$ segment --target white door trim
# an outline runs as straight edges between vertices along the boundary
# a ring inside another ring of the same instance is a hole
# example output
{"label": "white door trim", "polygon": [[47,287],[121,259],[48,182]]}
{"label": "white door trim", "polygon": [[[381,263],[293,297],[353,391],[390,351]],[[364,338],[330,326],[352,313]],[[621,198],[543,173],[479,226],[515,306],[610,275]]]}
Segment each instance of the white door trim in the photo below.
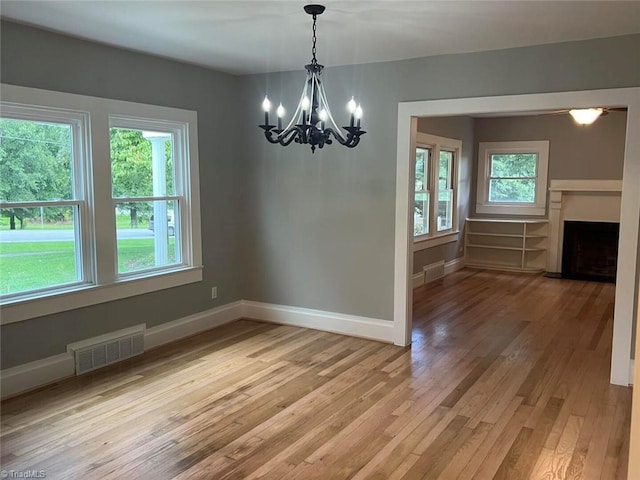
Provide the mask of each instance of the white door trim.
{"label": "white door trim", "polygon": [[410,220],[409,209],[411,192],[409,179],[411,154],[410,150],[412,129],[417,117],[468,115],[483,113],[515,113],[536,110],[551,110],[600,106],[618,106],[627,107],[627,129],[622,187],[620,236],[612,358],[611,382],[620,385],[628,385],[631,359],[632,326],[637,316],[638,278],[638,260],[640,205],[640,190],[636,188],[640,183],[640,137],[636,133],[640,131],[640,87],[628,88],[518,95],[407,102],[400,102],[398,108],[395,245],[394,292],[394,343],[407,346],[411,339],[411,277],[413,258],[409,234]]}

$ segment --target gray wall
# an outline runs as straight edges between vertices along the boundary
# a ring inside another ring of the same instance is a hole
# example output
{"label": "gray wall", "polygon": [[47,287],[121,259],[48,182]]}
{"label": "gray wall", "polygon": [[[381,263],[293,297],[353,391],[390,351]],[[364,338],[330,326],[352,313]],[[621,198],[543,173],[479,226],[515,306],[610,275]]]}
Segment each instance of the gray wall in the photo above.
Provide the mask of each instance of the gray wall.
{"label": "gray wall", "polygon": [[[236,77],[3,22],[1,34],[1,81],[6,83],[198,110],[199,120],[201,192],[205,281],[196,284],[3,326],[2,331],[2,368],[63,352],[66,343],[144,321],[151,326],[241,298],[388,319],[393,317],[393,280],[397,104],[401,101],[640,86],[640,62],[637,58],[640,35],[461,55],[450,55],[395,62],[330,68],[324,74],[326,88],[337,120],[347,119],[342,106],[353,95],[363,103],[366,134],[359,148],[350,150],[334,145],[314,154],[298,144],[285,148],[267,144],[256,125],[261,122],[260,102],[267,90],[273,103],[283,100],[290,113],[305,79],[303,71]],[[209,300],[210,286],[219,286],[218,301]]]}
{"label": "gray wall", "polygon": [[[474,158],[474,179],[478,168],[478,142],[549,140],[549,165],[548,180],[585,179],[622,179],[626,130],[626,112],[612,111],[598,119],[594,124],[587,126],[580,126],[567,114],[489,118],[476,118],[476,148]],[[477,184],[474,180],[473,185],[472,210],[475,214]]]}
{"label": "gray wall", "polygon": [[462,140],[462,149],[459,162],[458,183],[458,202],[459,206],[458,217],[458,228],[460,232],[458,241],[414,252],[413,273],[418,273],[422,271],[422,267],[443,260],[447,262],[463,256],[465,218],[469,216],[471,184],[475,181],[473,175],[474,153],[474,118],[466,116],[455,116],[451,117],[429,117],[419,118],[417,128],[418,132]]}
{"label": "gray wall", "polygon": [[[640,86],[640,34],[603,39],[468,54],[440,56],[393,62],[329,68],[323,74],[325,87],[338,121],[345,120],[343,105],[353,94],[362,102],[364,110],[363,126],[368,132],[354,151],[333,145],[312,156],[306,147],[294,145],[286,148],[267,144],[258,131],[247,136],[241,162],[248,168],[242,218],[245,260],[245,296],[253,300],[299,306],[391,320],[393,311],[393,278],[397,109],[398,102],[405,101]],[[248,125],[261,122],[260,104],[266,91],[274,104],[282,100],[290,113],[302,86],[304,72],[295,72],[241,77],[244,118]]]}
{"label": "gray wall", "polygon": [[[548,180],[557,179],[622,179],[626,130],[626,112],[611,111],[589,126],[580,126],[566,113],[549,115],[475,118],[459,116],[449,117],[427,117],[418,119],[418,131],[463,140],[463,148],[460,169],[460,199],[459,230],[463,232],[466,217],[475,213],[478,163],[478,142],[550,140]],[[423,266],[442,260],[449,261],[463,255],[464,236],[458,242],[439,246],[414,253],[414,273],[420,272]]]}
{"label": "gray wall", "polygon": [[476,142],[546,140],[550,142],[548,179],[622,179],[626,130],[626,112],[613,111],[601,117],[590,126],[580,126],[567,114],[489,118],[477,118],[476,123]]}
{"label": "gray wall", "polygon": [[[236,77],[201,68],[87,42],[8,22],[1,22],[0,79],[4,83],[195,110],[198,114],[204,282],[1,326],[2,369],[63,352],[68,343],[144,322],[150,327],[240,299],[239,270],[238,214],[234,207],[239,202],[238,176],[239,172],[237,134],[240,118],[236,107],[239,101]],[[218,300],[210,300],[210,287],[218,285]]]}

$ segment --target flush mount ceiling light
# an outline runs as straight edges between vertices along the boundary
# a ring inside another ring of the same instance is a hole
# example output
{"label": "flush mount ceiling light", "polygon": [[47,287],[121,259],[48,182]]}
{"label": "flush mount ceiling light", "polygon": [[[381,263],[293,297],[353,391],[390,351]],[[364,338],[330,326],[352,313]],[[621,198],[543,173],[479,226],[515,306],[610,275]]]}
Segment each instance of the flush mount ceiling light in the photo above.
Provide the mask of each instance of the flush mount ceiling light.
{"label": "flush mount ceiling light", "polygon": [[311,4],[304,6],[304,11],[313,17],[312,42],[312,58],[311,63],[305,66],[307,76],[300,100],[293,116],[286,128],[282,129],[282,119],[285,113],[285,109],[281,103],[276,110],[277,125],[271,125],[269,116],[272,105],[266,95],[262,104],[265,116],[263,125],[258,126],[264,130],[266,139],[271,143],[287,146],[293,142],[300,144],[309,144],[314,154],[316,147],[321,148],[326,144],[332,144],[334,139],[339,143],[349,148],[355,147],[364,133],[360,126],[363,111],[353,98],[346,104],[350,115],[350,125],[342,127],[343,131],[338,127],[331,114],[322,82],[320,78],[324,66],[318,63],[316,57],[316,22],[317,16],[323,13],[326,8],[321,5]]}
{"label": "flush mount ceiling light", "polygon": [[578,124],[585,125],[589,125],[593,123],[603,114],[604,110],[603,108],[589,108],[587,109],[573,109],[569,110],[569,113]]}

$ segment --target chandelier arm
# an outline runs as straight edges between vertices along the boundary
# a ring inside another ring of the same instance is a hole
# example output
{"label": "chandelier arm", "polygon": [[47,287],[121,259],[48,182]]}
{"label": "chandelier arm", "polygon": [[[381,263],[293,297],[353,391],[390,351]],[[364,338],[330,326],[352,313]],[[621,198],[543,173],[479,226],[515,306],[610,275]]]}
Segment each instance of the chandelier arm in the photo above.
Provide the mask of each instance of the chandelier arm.
{"label": "chandelier arm", "polygon": [[323,85],[318,78],[319,89],[319,93],[322,104],[323,103],[327,113],[329,124],[335,131],[339,132],[340,128],[335,121],[331,113],[324,89]]}
{"label": "chandelier arm", "polygon": [[297,125],[291,129],[283,132],[279,134],[277,143],[283,146],[287,146],[290,144],[300,136],[301,132],[299,127]]}
{"label": "chandelier arm", "polygon": [[307,65],[308,69],[308,75],[306,83],[306,89],[309,94],[308,100],[309,100],[308,110],[306,120],[309,125],[317,126],[319,122],[319,101],[317,89],[317,69],[323,67],[320,65]]}
{"label": "chandelier arm", "polygon": [[341,133],[339,130],[333,130],[335,129],[329,127],[325,129],[325,134],[327,137],[331,136],[342,145],[347,146],[352,142],[353,136],[354,135],[349,135],[345,138]]}
{"label": "chandelier arm", "polygon": [[319,118],[319,106],[317,88],[316,89],[317,78],[316,74],[312,73],[310,79],[310,92],[311,96],[310,98],[309,119],[309,123],[313,125],[317,125]]}
{"label": "chandelier arm", "polygon": [[351,139],[351,136],[347,135],[348,136],[344,136],[340,130],[336,130],[332,128],[328,128],[324,130],[326,131],[327,137],[331,136],[342,145],[346,145],[350,143]]}
{"label": "chandelier arm", "polygon": [[328,138],[331,135],[340,144],[349,148],[353,148],[358,144],[360,140],[360,136],[366,133],[366,132],[356,127],[343,127],[344,129],[348,129],[348,134],[346,138],[342,136],[340,132],[330,128],[325,129],[325,134]]}
{"label": "chandelier arm", "polygon": [[274,138],[273,136],[273,132],[274,126],[270,125],[260,125],[260,128],[264,129],[265,138],[270,142],[268,143],[276,144],[280,143],[278,137]]}
{"label": "chandelier arm", "polygon": [[[301,138],[305,134],[299,126],[294,126],[293,128],[281,131],[276,131],[272,125],[259,125],[264,130],[265,136],[269,143],[275,144],[279,144],[283,146],[287,146],[293,142],[297,138]],[[276,136],[274,137],[273,133],[276,133]]]}
{"label": "chandelier arm", "polygon": [[307,93],[307,82],[306,80],[303,89],[301,95],[295,111],[289,122],[283,131],[287,131],[294,127],[297,124],[302,124],[302,102]]}

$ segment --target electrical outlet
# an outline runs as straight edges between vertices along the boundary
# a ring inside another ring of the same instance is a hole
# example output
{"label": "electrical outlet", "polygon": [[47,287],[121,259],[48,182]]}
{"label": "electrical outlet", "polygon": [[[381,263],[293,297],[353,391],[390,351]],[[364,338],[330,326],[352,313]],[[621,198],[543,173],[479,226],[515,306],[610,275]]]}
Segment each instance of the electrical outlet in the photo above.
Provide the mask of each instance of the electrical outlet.
{"label": "electrical outlet", "polygon": [[217,287],[212,287],[211,290],[211,297],[212,299],[216,299],[218,294],[217,289]]}

